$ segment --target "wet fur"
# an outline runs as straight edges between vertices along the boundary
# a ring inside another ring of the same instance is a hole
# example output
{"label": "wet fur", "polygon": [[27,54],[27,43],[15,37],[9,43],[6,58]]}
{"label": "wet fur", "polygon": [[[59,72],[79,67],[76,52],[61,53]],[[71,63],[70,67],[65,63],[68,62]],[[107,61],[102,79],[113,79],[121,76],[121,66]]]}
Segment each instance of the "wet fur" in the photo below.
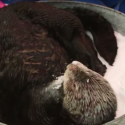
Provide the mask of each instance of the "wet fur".
{"label": "wet fur", "polygon": [[[34,25],[28,21],[19,19],[13,11],[7,7],[0,10],[0,69],[0,121],[9,125],[28,125],[26,124],[33,125],[59,125],[60,121],[59,114],[58,114],[62,103],[61,102],[60,93],[56,92],[50,93],[51,91],[45,91],[48,87],[50,82],[63,73],[64,73],[66,66],[70,61],[70,57],[68,55],[66,51],[56,40],[49,36],[48,31],[39,25]],[[58,99],[59,97],[58,103],[55,99],[57,93]],[[51,96],[51,101],[49,97],[46,96]],[[55,112],[55,106],[57,112]],[[49,108],[51,109],[49,112]]]}
{"label": "wet fur", "polygon": [[112,65],[114,61],[117,54],[117,48],[118,50],[116,38],[114,34],[114,31],[111,24],[110,23],[110,22],[98,13],[91,10],[85,9],[78,7],[74,7],[72,8],[66,8],[64,9],[71,13],[77,16],[81,21],[85,29],[86,30],[91,32],[94,38],[94,43],[98,51],[103,58],[111,65]]}
{"label": "wet fur", "polygon": [[[94,61],[97,59],[96,55],[94,51],[88,47],[88,43],[84,45],[83,43],[86,43],[86,39],[89,39],[85,34],[83,26],[79,19],[75,17],[75,16],[64,11],[42,3],[27,2],[23,3],[19,3],[10,5],[1,9],[0,12],[0,121],[8,124],[9,125],[57,125],[61,124],[62,115],[59,114],[62,108],[62,98],[63,96],[59,93],[63,93],[62,90],[57,91],[53,92],[49,90],[47,92],[46,89],[50,85],[49,83],[57,77],[64,73],[67,63],[69,63],[73,60],[76,59],[80,61],[92,69],[99,72],[100,74],[104,74],[105,68],[100,61]],[[55,96],[59,98],[59,101],[55,100]],[[102,68],[97,69],[98,66]]]}
{"label": "wet fur", "polygon": [[[57,92],[49,93],[53,90],[44,91],[48,88],[50,82],[56,78],[54,77],[60,76],[64,71],[67,63],[69,63],[69,59],[65,50],[52,38],[48,36],[45,30],[38,26],[34,26],[27,23],[23,23],[16,18],[13,20],[14,16],[13,13],[10,15],[6,16],[6,23],[12,25],[7,25],[7,28],[5,28],[6,26],[0,23],[1,28],[0,33],[2,34],[0,37],[0,82],[0,121],[7,124],[12,125],[37,125],[35,124],[42,125],[59,125],[59,111],[61,107],[61,103],[60,92],[59,93],[59,97]],[[55,99],[57,93],[59,99],[58,102]],[[0,13],[0,18],[4,18],[1,15]],[[8,32],[2,32],[5,30],[6,31],[8,30]],[[15,26],[14,30],[11,29]],[[51,98],[47,98],[48,95]],[[55,106],[57,112],[55,112]],[[49,112],[49,108],[51,109]],[[60,55],[61,52],[61,57]],[[10,10],[9,13],[10,14]]]}
{"label": "wet fur", "polygon": [[[90,53],[95,50],[93,49],[95,48],[88,49],[89,45],[86,41],[88,41],[87,40],[83,25],[82,25],[81,21],[72,14],[68,13],[65,11],[51,6],[43,3],[33,3],[31,2],[27,4],[27,2],[23,3],[15,4],[9,7],[12,9],[16,12],[17,16],[21,18],[29,21],[34,24],[38,24],[47,29],[50,35],[52,35],[53,38],[59,41],[62,46],[66,49],[69,55],[72,59],[73,60],[77,60],[81,62],[91,69],[98,72],[103,76],[106,70],[106,67],[102,64],[94,53]],[[99,70],[101,66],[101,70],[99,72]],[[56,18],[55,16],[56,13]],[[66,22],[68,23],[63,23]],[[98,65],[97,63],[98,61]]]}

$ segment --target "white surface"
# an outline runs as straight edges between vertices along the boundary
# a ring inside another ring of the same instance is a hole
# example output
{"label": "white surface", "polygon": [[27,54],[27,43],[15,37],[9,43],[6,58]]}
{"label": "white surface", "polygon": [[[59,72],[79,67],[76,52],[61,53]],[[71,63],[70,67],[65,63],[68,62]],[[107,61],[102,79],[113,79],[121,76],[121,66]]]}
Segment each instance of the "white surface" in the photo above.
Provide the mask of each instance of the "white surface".
{"label": "white surface", "polygon": [[123,36],[120,34],[116,32],[115,31],[115,35],[117,39],[118,48],[118,52],[114,63],[113,66],[108,65],[108,63],[102,58],[98,55],[99,58],[102,62],[104,64],[107,66],[107,70],[105,74],[104,78],[108,80],[114,91],[116,95],[118,103],[117,114],[116,118],[117,117],[118,117],[124,114],[125,114],[125,36]]}

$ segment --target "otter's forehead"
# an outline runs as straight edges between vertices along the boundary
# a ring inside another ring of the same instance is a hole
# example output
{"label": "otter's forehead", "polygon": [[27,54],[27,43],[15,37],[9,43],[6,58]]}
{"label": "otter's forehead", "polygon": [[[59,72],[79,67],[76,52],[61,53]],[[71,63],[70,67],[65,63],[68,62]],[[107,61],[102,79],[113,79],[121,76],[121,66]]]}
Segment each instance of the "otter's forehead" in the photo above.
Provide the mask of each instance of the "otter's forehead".
{"label": "otter's forehead", "polygon": [[94,71],[86,67],[85,65],[78,61],[73,61],[72,64],[77,67],[77,69],[81,70],[82,76],[83,74],[90,77],[95,76],[96,76],[95,79],[96,77],[103,78],[102,75],[101,75]]}
{"label": "otter's forehead", "polygon": [[66,73],[67,74],[69,78],[71,76],[72,77],[76,77],[74,78],[79,77],[82,75],[82,77],[85,76],[89,76],[90,77],[93,73],[94,72],[90,73],[92,71],[86,67],[86,66],[81,63],[77,61],[73,61],[72,63],[67,66],[67,69],[64,75],[64,77]]}

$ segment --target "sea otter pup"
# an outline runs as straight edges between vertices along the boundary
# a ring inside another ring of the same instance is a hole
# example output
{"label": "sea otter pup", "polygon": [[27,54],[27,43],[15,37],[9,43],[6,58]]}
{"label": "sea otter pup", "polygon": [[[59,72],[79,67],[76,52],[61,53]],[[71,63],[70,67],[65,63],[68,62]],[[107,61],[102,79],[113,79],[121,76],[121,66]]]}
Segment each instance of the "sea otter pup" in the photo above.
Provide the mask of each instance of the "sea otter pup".
{"label": "sea otter pup", "polygon": [[[73,123],[73,125],[101,125],[114,119],[116,114],[117,106],[117,102],[116,97],[113,90],[107,80],[106,80],[99,74],[89,69],[81,63],[77,61],[73,61],[73,63],[68,65],[67,68],[67,69],[64,74],[64,78],[63,89],[64,93],[63,106],[64,110],[62,114],[65,116],[64,121],[68,121],[70,124]],[[66,124],[65,122],[64,125]]]}

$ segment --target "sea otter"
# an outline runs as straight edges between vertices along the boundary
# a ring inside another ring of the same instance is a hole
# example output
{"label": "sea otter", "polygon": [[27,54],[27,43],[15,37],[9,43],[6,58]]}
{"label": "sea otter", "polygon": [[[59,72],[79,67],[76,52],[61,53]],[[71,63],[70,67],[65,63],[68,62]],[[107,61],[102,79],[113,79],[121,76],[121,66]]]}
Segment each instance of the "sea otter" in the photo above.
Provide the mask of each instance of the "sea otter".
{"label": "sea otter", "polygon": [[63,111],[63,87],[59,87],[59,89],[51,89],[54,91],[50,91],[53,81],[54,80],[65,72],[66,65],[72,62],[72,60],[76,60],[80,61],[89,68],[101,74],[104,74],[105,68],[96,56],[95,51],[91,43],[85,41],[90,40],[86,35],[84,31],[84,28],[80,20],[74,15],[63,10],[55,8],[50,5],[44,3],[28,2],[24,2],[8,5],[10,6],[5,7],[0,10],[0,121],[8,124],[9,125],[49,125],[60,125],[64,122]]}

